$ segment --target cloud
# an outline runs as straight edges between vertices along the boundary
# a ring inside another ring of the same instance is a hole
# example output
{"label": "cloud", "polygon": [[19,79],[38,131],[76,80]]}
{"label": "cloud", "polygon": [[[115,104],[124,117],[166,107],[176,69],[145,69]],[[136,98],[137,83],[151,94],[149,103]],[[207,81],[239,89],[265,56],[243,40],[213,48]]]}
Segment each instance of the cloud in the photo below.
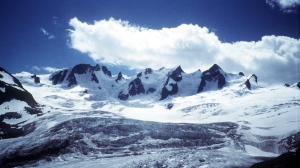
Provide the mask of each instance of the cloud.
{"label": "cloud", "polygon": [[40,30],[43,34],[44,35],[48,37],[48,39],[54,39],[55,37],[55,36],[47,32],[44,28],[40,28]]}
{"label": "cloud", "polygon": [[40,71],[41,69],[40,68],[36,66],[32,66],[31,69],[33,70]]}
{"label": "cloud", "polygon": [[270,5],[273,8],[279,7],[280,9],[281,10],[288,13],[295,12],[296,12],[296,8],[300,5],[300,0],[266,0],[266,3]]}
{"label": "cloud", "polygon": [[60,70],[60,69],[52,67],[42,67],[42,69],[48,72],[52,73],[56,71]]}
{"label": "cloud", "polygon": [[117,20],[113,19],[96,21],[92,24],[88,24],[80,21],[76,18],[72,18],[69,23],[73,29],[69,30],[69,38],[70,36],[69,46],[74,49],[86,54],[97,62],[127,66],[132,69],[143,69],[147,67],[158,69],[162,67],[171,68],[181,65],[184,70],[188,72],[196,71],[198,69],[205,70],[215,63],[219,64],[224,70],[229,72],[236,71],[242,71],[245,73],[254,73],[263,79],[268,79],[269,82],[282,82],[298,80],[299,73],[300,53],[300,41],[289,37],[279,36],[264,36],[261,40],[254,42],[239,41],[234,43],[225,43],[220,41],[216,35],[207,28],[196,25],[188,24],[183,24],[173,28],[163,28],[159,30],[144,28],[131,24],[127,21]]}

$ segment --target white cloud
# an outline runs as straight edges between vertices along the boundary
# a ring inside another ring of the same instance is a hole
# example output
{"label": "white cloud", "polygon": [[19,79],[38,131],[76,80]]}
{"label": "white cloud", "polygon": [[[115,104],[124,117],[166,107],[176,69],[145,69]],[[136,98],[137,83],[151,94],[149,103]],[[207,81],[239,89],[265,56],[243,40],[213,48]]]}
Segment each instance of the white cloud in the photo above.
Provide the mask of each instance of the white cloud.
{"label": "white cloud", "polygon": [[32,66],[31,70],[32,69],[33,70],[40,71],[40,68],[36,66]]}
{"label": "white cloud", "polygon": [[282,11],[287,12],[295,12],[295,11],[294,7],[295,8],[300,5],[300,0],[266,0],[266,3],[270,5],[273,8],[275,8],[277,5]]}
{"label": "white cloud", "polygon": [[40,28],[40,30],[43,34],[44,35],[46,36],[50,39],[54,39],[55,37],[55,36],[47,32],[44,28]]}
{"label": "white cloud", "polygon": [[42,67],[42,69],[46,71],[51,73],[56,71],[60,70],[60,69],[52,67]]}
{"label": "white cloud", "polygon": [[300,40],[282,36],[264,36],[260,41],[254,42],[249,42],[243,41],[232,43],[224,43],[220,41],[216,35],[205,27],[199,27],[198,25],[184,24],[174,28],[163,28],[159,30],[149,29],[130,24],[129,22],[125,21],[111,19],[107,20],[96,21],[92,24],[88,24],[80,21],[76,18],[72,18],[69,23],[74,28],[70,32],[70,47],[84,53],[86,53],[97,62],[100,62],[127,66],[133,69],[142,69],[149,67],[156,69],[161,67],[172,68],[181,65],[184,70],[188,72],[195,71],[198,69],[205,70],[215,63],[219,64],[224,70],[229,72],[236,71],[242,71],[245,73],[255,73],[262,79],[267,79],[273,82],[281,80],[281,82],[298,80],[298,70],[300,59]]}

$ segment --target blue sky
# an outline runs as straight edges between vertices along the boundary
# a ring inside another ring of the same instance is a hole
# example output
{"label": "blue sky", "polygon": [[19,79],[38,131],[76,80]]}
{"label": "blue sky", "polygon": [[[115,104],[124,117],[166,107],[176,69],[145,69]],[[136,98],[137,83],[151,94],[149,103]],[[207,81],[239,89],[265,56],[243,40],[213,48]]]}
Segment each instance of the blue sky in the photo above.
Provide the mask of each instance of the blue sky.
{"label": "blue sky", "polygon": [[[300,37],[299,30],[299,0],[228,0],[224,1],[218,0],[188,0],[184,1],[170,0],[160,1],[132,0],[128,1],[114,0],[107,1],[89,0],[74,0],[70,1],[50,0],[39,1],[31,0],[1,0],[0,5],[0,46],[1,66],[12,73],[26,71],[37,74],[45,73],[45,67],[62,68],[70,67],[80,63],[89,63],[93,65],[97,63],[112,65],[108,68],[115,74],[121,70],[126,73],[126,68],[118,68],[123,66],[133,69],[139,69],[145,66],[156,68],[160,66],[173,67],[182,63],[183,68],[190,72],[199,68],[203,71],[214,63],[218,63],[224,69],[230,71],[245,71],[249,73],[259,73],[267,67],[269,71],[273,70],[274,66],[278,67],[275,71],[287,73],[291,70],[296,74],[285,79],[291,81],[298,76],[299,56],[298,46]],[[241,59],[237,61],[239,54],[245,54],[249,56],[245,58],[247,64]],[[256,65],[256,62],[268,62],[268,60],[278,60],[266,65]],[[95,30],[103,34],[96,33],[89,36],[88,30]],[[156,38],[152,40],[146,39],[152,32]],[[182,61],[182,56],[190,59],[193,63]],[[224,51],[230,47],[234,56],[229,56],[231,51]],[[266,73],[261,76],[269,76],[273,73]],[[155,46],[159,41],[163,47]],[[138,43],[147,46],[139,48]],[[123,35],[128,35],[127,39],[123,39]],[[296,48],[289,52],[291,46]],[[122,45],[128,42],[131,46]],[[108,26],[116,25],[115,29]],[[81,26],[86,24],[86,30]],[[248,48],[254,48],[253,53]],[[262,49],[265,53],[259,53]],[[259,56],[269,52],[264,56]]]}

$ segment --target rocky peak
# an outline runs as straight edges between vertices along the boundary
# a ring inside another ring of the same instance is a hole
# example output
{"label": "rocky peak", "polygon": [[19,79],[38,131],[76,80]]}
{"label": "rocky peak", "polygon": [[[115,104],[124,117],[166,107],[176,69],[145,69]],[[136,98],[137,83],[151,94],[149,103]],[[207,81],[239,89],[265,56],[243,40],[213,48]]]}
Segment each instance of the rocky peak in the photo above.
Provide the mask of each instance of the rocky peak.
{"label": "rocky peak", "polygon": [[181,73],[185,73],[184,72],[181,67],[182,66],[178,66],[175,70],[168,75],[168,77],[169,77],[176,81],[176,82],[180,82],[178,81],[182,80],[182,76]]}
{"label": "rocky peak", "polygon": [[198,88],[198,93],[203,91],[205,87],[208,82],[210,83],[213,82],[217,82],[218,89],[224,88],[222,87],[226,84],[226,80],[225,78],[227,77],[226,73],[224,73],[222,69],[216,64],[215,63],[212,67],[202,73],[201,80],[200,84]]}
{"label": "rocky peak", "polygon": [[111,71],[108,70],[106,66],[102,66],[102,70],[104,74],[110,77],[112,77]]}
{"label": "rocky peak", "polygon": [[251,84],[250,80],[252,77],[253,79],[254,77],[255,83],[257,83],[257,79],[258,79],[256,75],[254,74],[252,74],[252,75],[248,77],[248,78],[245,82],[246,87],[250,90],[251,90]]}
{"label": "rocky peak", "polygon": [[145,75],[150,74],[152,74],[153,70],[150,68],[146,68],[144,72]]}
{"label": "rocky peak", "polygon": [[178,66],[176,69],[168,74],[168,77],[163,87],[161,92],[161,96],[160,100],[164,100],[165,99],[170,95],[176,94],[178,91],[178,87],[177,82],[181,81],[182,80],[182,76],[181,73],[185,73],[184,72],[181,67],[182,66]]}
{"label": "rocky peak", "polygon": [[[99,83],[99,81],[96,76],[94,72],[97,71],[101,70],[100,66],[97,64],[96,66],[92,66],[89,64],[79,64],[70,69],[66,69],[55,72],[52,74],[51,75],[49,79],[51,80],[53,85],[60,84],[64,82],[65,81],[67,81],[67,86],[70,87],[73,85],[77,85],[77,82],[75,74],[81,75],[84,74],[88,74],[88,71],[91,75],[91,81],[95,81],[93,82]],[[102,65],[102,69],[104,73],[110,76],[111,76],[111,74],[104,65],[103,67]],[[68,77],[67,75],[68,73]]]}
{"label": "rocky peak", "polygon": [[121,80],[122,79],[123,79],[122,73],[120,72],[119,72],[116,80],[115,81],[117,82]]}
{"label": "rocky peak", "polygon": [[[3,102],[8,102],[14,99],[26,102],[29,106],[34,107],[38,105],[31,94],[26,90],[23,87],[19,80],[12,75],[1,67],[0,68],[0,75],[1,73],[0,80],[0,88],[2,88],[0,91],[0,104],[5,103]],[[9,82],[12,78],[13,83]]]}

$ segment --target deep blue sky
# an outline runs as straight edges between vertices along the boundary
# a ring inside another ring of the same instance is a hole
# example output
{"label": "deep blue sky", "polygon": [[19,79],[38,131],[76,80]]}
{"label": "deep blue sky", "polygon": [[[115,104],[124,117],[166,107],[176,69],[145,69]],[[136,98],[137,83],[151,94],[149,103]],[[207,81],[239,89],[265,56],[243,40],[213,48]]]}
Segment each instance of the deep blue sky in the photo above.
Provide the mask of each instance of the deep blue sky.
{"label": "deep blue sky", "polygon": [[[282,35],[300,39],[299,29],[299,6],[296,13],[287,13],[283,12],[277,8],[272,8],[263,0],[181,0],[183,1],[171,0],[158,1],[134,0],[127,1],[119,0],[74,0],[70,1],[52,0],[0,0],[0,66],[12,73],[27,71],[38,74],[42,72],[32,70],[32,66],[45,67],[47,66],[61,68],[73,66],[79,63],[85,63],[96,64],[92,59],[77,51],[68,47],[67,42],[69,38],[67,29],[70,29],[69,22],[70,18],[77,17],[80,21],[91,23],[95,20],[109,19],[111,17],[117,19],[126,20],[133,24],[135,24],[153,29],[160,29],[164,27],[176,27],[184,23],[198,24],[201,27],[207,27],[217,35],[222,42],[251,41],[259,41],[263,35]],[[49,36],[42,34],[41,27],[49,33]],[[54,35],[55,39],[48,39],[50,35]],[[113,74],[118,72],[112,68]]]}

